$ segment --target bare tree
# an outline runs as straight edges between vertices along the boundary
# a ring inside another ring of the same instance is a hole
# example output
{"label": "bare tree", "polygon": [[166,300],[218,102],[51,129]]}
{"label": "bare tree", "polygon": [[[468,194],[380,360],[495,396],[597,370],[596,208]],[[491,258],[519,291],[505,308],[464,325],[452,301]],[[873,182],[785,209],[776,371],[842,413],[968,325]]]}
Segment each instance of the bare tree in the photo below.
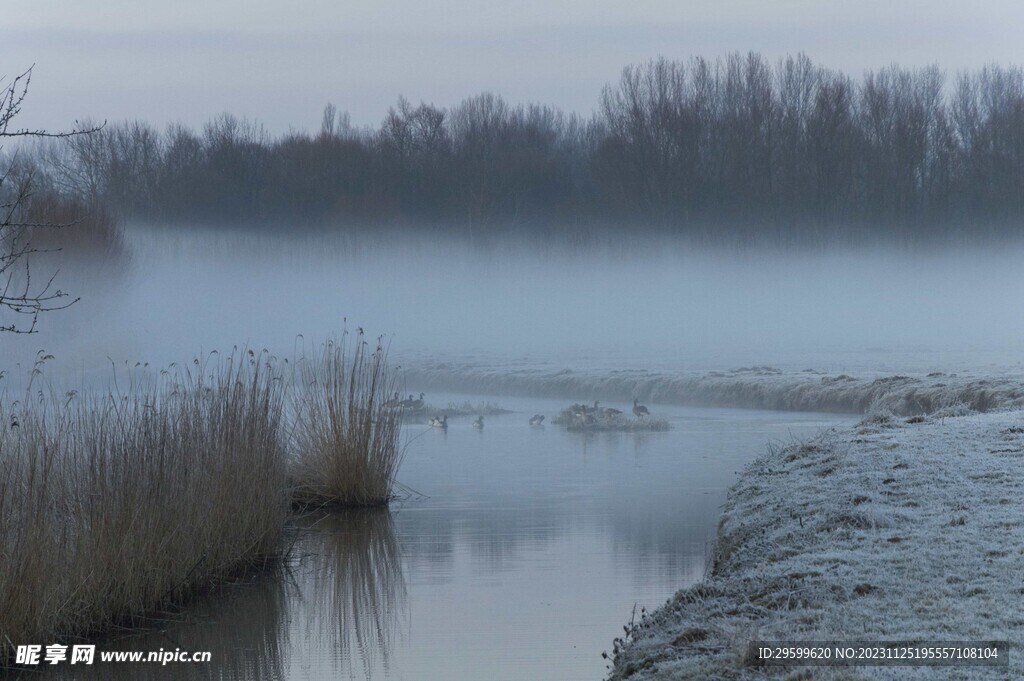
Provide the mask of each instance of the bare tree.
{"label": "bare tree", "polygon": [[[40,314],[67,308],[78,300],[54,285],[57,272],[44,279],[32,279],[31,258],[35,254],[56,249],[35,248],[32,237],[37,230],[62,228],[68,225],[34,219],[30,210],[36,178],[36,169],[30,164],[19,163],[18,154],[14,153],[7,159],[0,178],[0,316],[0,332],[21,333],[32,333],[36,331]],[[0,138],[67,138],[94,132],[96,128],[84,129],[78,126],[72,131],[55,133],[37,129],[15,128],[12,123],[21,110],[29,88],[32,72],[30,67],[0,90]]]}

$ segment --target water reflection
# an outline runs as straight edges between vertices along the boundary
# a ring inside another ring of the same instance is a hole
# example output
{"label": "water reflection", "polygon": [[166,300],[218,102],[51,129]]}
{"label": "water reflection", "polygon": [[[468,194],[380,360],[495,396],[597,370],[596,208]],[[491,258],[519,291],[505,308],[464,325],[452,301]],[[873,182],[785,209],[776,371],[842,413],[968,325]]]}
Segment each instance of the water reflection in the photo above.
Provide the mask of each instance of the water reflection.
{"label": "water reflection", "polygon": [[389,666],[389,653],[408,600],[400,548],[390,510],[374,509],[303,517],[298,524],[304,529],[295,549],[296,555],[303,565],[298,581],[299,592],[306,615],[301,625],[301,637],[311,650],[330,651],[340,673],[352,676],[357,663],[367,678],[373,677],[379,665],[385,673]]}
{"label": "water reflection", "polygon": [[[69,664],[32,670],[31,679],[44,670],[49,678],[99,680],[227,679],[241,681],[268,681],[309,676],[311,668],[315,678],[359,677],[372,678],[388,672],[391,646],[398,635],[408,596],[402,563],[402,556],[391,513],[386,508],[327,515],[309,515],[296,519],[288,538],[291,548],[288,559],[278,567],[247,582],[225,586],[190,603],[185,614],[144,633],[106,639],[97,645],[95,665]],[[177,651],[210,651],[211,663],[100,663],[101,651]]]}
{"label": "water reflection", "polygon": [[[158,629],[139,634],[112,637],[97,644],[95,663],[91,666],[65,664],[42,670],[52,672],[52,678],[120,681],[181,679],[185,681],[216,678],[262,681],[278,680],[285,677],[285,663],[289,646],[287,627],[283,626],[291,584],[282,567],[247,582],[225,586],[190,603],[185,614],[158,625]],[[165,666],[158,663],[100,663],[100,653],[112,651],[142,651],[146,652],[207,651],[211,653],[211,663],[169,663]]]}
{"label": "water reflection", "polygon": [[423,495],[385,509],[299,517],[292,524],[292,552],[283,572],[228,591],[189,612],[189,621],[151,634],[101,646],[107,650],[210,649],[214,662],[200,666],[119,665],[83,674],[64,673],[63,678],[168,679],[406,679],[441,681],[461,678],[567,680],[601,678],[605,663],[599,653],[608,649],[635,605],[651,608],[703,575],[725,491],[739,469],[769,441],[810,434],[840,417],[658,407],[673,425],[670,431],[654,433],[573,433],[557,427],[530,428],[529,414],[558,412],[560,401],[501,399],[513,413],[489,417],[483,431],[471,427],[472,417],[451,418],[448,431],[410,423],[404,427],[409,447],[400,480]]}

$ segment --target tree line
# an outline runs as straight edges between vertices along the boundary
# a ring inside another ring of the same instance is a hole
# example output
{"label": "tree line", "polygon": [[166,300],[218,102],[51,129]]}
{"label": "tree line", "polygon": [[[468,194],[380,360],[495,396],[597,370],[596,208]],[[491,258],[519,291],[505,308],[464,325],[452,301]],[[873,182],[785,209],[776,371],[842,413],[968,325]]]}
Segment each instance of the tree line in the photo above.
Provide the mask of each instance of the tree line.
{"label": "tree line", "polygon": [[723,234],[776,234],[784,238],[826,234],[928,236],[938,233],[1013,232],[1024,216],[1024,72],[1018,67],[991,66],[949,77],[935,66],[911,69],[895,65],[854,78],[816,64],[802,54],[773,63],[755,52],[717,59],[657,60],[629,67],[601,93],[598,109],[588,118],[539,104],[515,105],[487,92],[447,108],[400,99],[376,128],[357,128],[333,105],[326,106],[319,132],[270,136],[259,124],[224,113],[198,130],[175,124],[162,131],[140,120],[106,125],[95,133],[37,149],[37,172],[52,190],[133,220],[338,225],[367,229],[386,224],[430,225],[481,234],[511,229],[574,230],[605,226],[623,230],[648,228],[712,239]]}

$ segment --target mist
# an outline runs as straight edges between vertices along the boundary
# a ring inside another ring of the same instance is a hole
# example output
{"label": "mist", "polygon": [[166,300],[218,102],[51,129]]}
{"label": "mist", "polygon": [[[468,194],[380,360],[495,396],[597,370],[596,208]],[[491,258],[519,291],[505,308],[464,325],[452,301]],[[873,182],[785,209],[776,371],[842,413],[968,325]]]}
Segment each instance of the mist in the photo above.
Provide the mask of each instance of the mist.
{"label": "mist", "polygon": [[1019,582],[1024,392],[1024,42],[1024,4],[1007,1],[812,3],[521,0],[517,3],[157,2],[42,0],[0,10],[0,459],[0,666],[15,673],[61,661],[114,679],[102,662],[132,661],[150,646],[149,678],[350,678],[641,679],[811,675],[783,664],[847,662],[854,644],[868,662],[1002,665],[1024,679],[1024,665],[1006,651],[1024,640]]}
{"label": "mist", "polygon": [[1024,291],[1018,268],[1024,246],[923,251],[887,248],[831,249],[827,251],[696,247],[673,237],[633,243],[627,238],[575,247],[531,241],[474,245],[454,238],[407,235],[379,239],[257,234],[217,230],[132,227],[127,230],[126,255],[117,266],[65,268],[57,282],[82,299],[68,310],[43,315],[38,334],[4,338],[6,358],[28,363],[41,348],[57,357],[49,373],[89,371],[139,362],[160,366],[244,344],[288,357],[301,346],[362,327],[370,336],[384,335],[397,361],[410,364],[423,361],[501,362],[563,368],[706,370],[765,364],[794,369],[903,371],[1018,364],[1024,336],[1024,320],[1004,301],[1019,300]]}

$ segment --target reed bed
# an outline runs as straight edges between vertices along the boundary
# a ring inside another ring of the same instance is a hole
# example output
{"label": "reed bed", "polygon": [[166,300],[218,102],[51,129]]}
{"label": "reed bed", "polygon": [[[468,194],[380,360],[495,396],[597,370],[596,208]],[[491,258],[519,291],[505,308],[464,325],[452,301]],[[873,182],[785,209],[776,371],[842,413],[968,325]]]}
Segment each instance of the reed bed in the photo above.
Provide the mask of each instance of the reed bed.
{"label": "reed bed", "polygon": [[392,498],[396,475],[404,454],[400,441],[401,410],[389,397],[397,390],[397,373],[388,367],[387,352],[379,340],[372,352],[361,332],[353,338],[344,335],[340,342],[328,342],[313,356],[299,361],[295,369],[300,389],[294,391],[294,426],[291,465],[292,497],[297,506],[335,507],[378,506],[387,504]]}
{"label": "reed bed", "polygon": [[396,384],[382,347],[369,351],[360,334],[347,343],[326,343],[318,353],[289,364],[248,350],[133,379],[125,394],[116,389],[104,396],[39,391],[33,384],[44,360],[38,362],[19,401],[0,398],[0,667],[12,660],[13,646],[90,637],[112,627],[144,627],[190,596],[266,564],[282,550],[282,534],[291,506],[381,506],[390,500],[403,450],[399,445],[399,410],[383,405]]}
{"label": "reed bed", "polygon": [[262,562],[279,550],[279,539],[288,511],[283,485],[285,458],[281,380],[253,353],[211,366],[197,363],[188,370],[166,375],[145,386],[134,384],[130,394],[91,398],[37,394],[32,401],[0,404],[0,660],[10,660],[12,644],[49,643],[87,635],[112,626],[135,626],[186,596]]}

